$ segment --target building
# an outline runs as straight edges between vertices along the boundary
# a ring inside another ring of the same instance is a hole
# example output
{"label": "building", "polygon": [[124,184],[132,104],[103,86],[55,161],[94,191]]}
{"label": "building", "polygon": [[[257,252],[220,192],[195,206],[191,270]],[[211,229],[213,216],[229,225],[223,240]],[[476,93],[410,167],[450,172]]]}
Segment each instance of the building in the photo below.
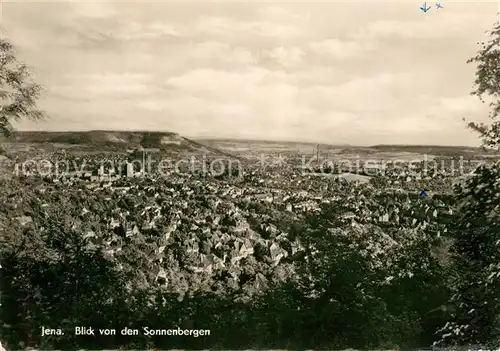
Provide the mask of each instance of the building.
{"label": "building", "polygon": [[[159,153],[161,149],[155,148],[143,148],[142,146],[129,152],[128,158],[129,162],[140,162],[141,166],[139,171],[143,176],[147,172],[151,170],[152,165],[151,160],[152,154]],[[127,173],[128,175],[128,170]]]}
{"label": "building", "polygon": [[126,167],[127,178],[128,177],[134,177],[134,173],[133,164],[129,162],[127,162]]}

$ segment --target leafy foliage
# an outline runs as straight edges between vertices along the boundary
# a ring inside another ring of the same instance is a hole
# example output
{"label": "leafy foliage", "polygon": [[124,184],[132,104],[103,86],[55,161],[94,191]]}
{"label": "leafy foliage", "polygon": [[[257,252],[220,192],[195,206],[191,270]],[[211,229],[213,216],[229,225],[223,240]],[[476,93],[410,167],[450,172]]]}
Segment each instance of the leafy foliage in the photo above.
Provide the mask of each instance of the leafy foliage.
{"label": "leafy foliage", "polygon": [[31,81],[31,73],[26,65],[18,62],[14,53],[14,47],[9,41],[4,38],[0,37],[0,135],[7,136],[11,136],[12,132],[12,121],[18,121],[24,118],[35,120],[40,120],[45,117],[44,113],[37,109],[36,102],[41,92],[41,86]]}
{"label": "leafy foliage", "polygon": [[[457,185],[455,196],[458,206],[454,221],[450,223],[449,228],[454,240],[450,251],[453,255],[452,265],[454,273],[450,277],[450,283],[453,292],[450,301],[450,312],[449,321],[439,331],[441,338],[438,343],[451,345],[470,344],[479,344],[495,347],[500,346],[500,252],[500,163],[492,166],[484,166],[477,169],[472,178],[465,183]],[[490,98],[492,124],[488,126],[471,122],[468,126],[481,133],[485,147],[498,148],[500,144],[500,124],[497,120],[500,113],[500,23],[497,23],[490,33],[490,41],[483,44],[477,55],[468,61],[477,65],[474,95],[478,96],[483,101],[484,94]]]}
{"label": "leafy foliage", "polygon": [[494,121],[489,125],[482,123],[469,122],[468,126],[475,131],[479,133],[483,140],[484,146],[497,148],[500,144],[500,123],[497,119],[500,114],[500,87],[499,83],[500,79],[500,23],[497,22],[489,33],[490,39],[488,42],[481,42],[481,48],[476,56],[468,60],[468,63],[472,63],[477,64],[475,84],[475,90],[471,93],[480,98],[483,103],[486,95],[490,101],[489,104],[491,108],[490,118]]}
{"label": "leafy foliage", "polygon": [[464,185],[457,187],[457,199],[461,205],[454,222],[448,227],[454,238],[454,242],[450,250],[453,255],[453,265],[454,273],[450,280],[453,292],[450,302],[453,307],[450,320],[440,331],[442,339],[440,343],[451,344],[478,344],[496,346],[500,345],[500,297],[498,293],[500,285],[500,164],[489,167],[482,167],[477,170],[477,174]]}
{"label": "leafy foliage", "polygon": [[[440,201],[426,201],[374,188],[370,185],[354,186],[346,182],[335,182],[329,185],[330,194],[318,199],[302,193],[258,200],[267,188],[251,189],[246,185],[217,179],[184,176],[167,179],[138,179],[118,180],[90,188],[86,182],[75,180],[71,187],[49,178],[23,177],[10,181],[2,195],[2,221],[8,234],[2,246],[2,266],[6,271],[2,303],[12,309],[3,321],[2,337],[10,346],[79,347],[189,347],[284,347],[372,347],[427,344],[434,331],[432,326],[443,319],[427,312],[439,307],[448,297],[443,274],[445,269],[431,249],[437,244],[434,210],[445,211]],[[196,339],[101,337],[92,341],[70,335],[43,339],[38,338],[40,325],[68,327],[82,325],[117,327],[146,325],[158,328],[177,325],[211,329],[216,338]],[[399,224],[392,223],[394,216],[399,216]],[[348,194],[343,198],[334,195],[340,192]],[[23,299],[33,295],[31,304]],[[28,215],[32,222],[21,221]],[[288,203],[296,210],[288,212]],[[309,178],[310,186],[317,180]]]}

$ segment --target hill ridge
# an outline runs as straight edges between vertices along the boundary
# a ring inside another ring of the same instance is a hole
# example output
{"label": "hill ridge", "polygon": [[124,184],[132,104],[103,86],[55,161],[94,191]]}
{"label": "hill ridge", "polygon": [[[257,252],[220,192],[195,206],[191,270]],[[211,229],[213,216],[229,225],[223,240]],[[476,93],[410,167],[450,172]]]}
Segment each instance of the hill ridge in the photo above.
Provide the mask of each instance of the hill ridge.
{"label": "hill ridge", "polygon": [[189,152],[202,152],[220,156],[236,158],[236,156],[211,146],[204,145],[196,141],[186,138],[175,132],[167,131],[127,130],[86,130],[84,131],[15,131],[10,138],[0,137],[0,142],[11,143],[52,144],[59,144],[77,146],[85,149],[98,147],[104,151],[120,149],[134,149],[138,148],[159,149],[160,151]]}

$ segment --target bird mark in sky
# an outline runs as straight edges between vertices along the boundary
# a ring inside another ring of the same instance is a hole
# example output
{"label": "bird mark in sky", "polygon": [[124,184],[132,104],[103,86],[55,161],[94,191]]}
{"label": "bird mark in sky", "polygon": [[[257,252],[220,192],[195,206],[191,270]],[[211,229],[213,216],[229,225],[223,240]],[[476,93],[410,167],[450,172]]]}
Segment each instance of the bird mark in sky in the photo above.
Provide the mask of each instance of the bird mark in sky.
{"label": "bird mark in sky", "polygon": [[[423,2],[425,3],[418,8],[423,12],[426,13],[431,9],[431,6],[428,5],[427,2]],[[442,3],[438,1],[437,3],[436,1],[436,8],[439,9],[443,9],[444,7],[440,4]]]}

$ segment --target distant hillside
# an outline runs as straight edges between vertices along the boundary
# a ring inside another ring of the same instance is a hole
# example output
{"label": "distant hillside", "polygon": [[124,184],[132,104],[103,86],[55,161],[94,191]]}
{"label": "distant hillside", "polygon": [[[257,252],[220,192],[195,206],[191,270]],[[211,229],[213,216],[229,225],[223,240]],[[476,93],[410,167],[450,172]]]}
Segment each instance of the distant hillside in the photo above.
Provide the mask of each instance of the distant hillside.
{"label": "distant hillside", "polygon": [[202,154],[240,159],[251,152],[281,152],[290,151],[308,154],[316,152],[318,145],[321,152],[327,152],[334,151],[337,155],[348,154],[359,154],[363,155],[393,153],[425,154],[440,157],[455,157],[460,156],[469,157],[481,155],[486,157],[499,154],[494,152],[482,150],[481,148],[462,146],[416,145],[382,145],[366,146],[317,144],[305,142],[225,139],[199,139],[195,141],[181,136],[173,132],[133,131],[119,131],[93,130],[89,131],[72,131],[62,132],[40,131],[16,131],[10,139],[0,138],[0,142],[17,145],[22,144],[32,145],[31,148],[38,144],[43,148],[69,148],[84,151],[103,151],[124,152],[128,149],[145,148],[158,149],[165,153],[183,154],[187,153]]}
{"label": "distant hillside", "polygon": [[282,146],[295,147],[300,146],[317,147],[317,146],[330,148],[333,147],[340,148],[344,147],[348,147],[351,145],[344,144],[334,145],[330,144],[309,142],[301,141],[290,141],[268,140],[238,139],[234,139],[222,138],[218,139],[214,138],[194,138],[199,142],[205,145],[211,145],[218,146],[223,145],[227,146],[236,145],[246,145],[250,146],[257,145]]}
{"label": "distant hillside", "polygon": [[29,143],[52,143],[84,145],[119,145],[123,146],[128,145],[143,145],[145,147],[152,147],[153,144],[161,145],[161,139],[171,140],[174,144],[182,141],[182,137],[175,133],[165,132],[159,133],[143,132],[111,131],[104,131],[95,130],[91,131],[81,131],[55,132],[21,131],[15,132],[13,136],[8,141],[12,142]]}
{"label": "distant hillside", "polygon": [[452,156],[472,154],[480,154],[484,155],[491,154],[496,154],[492,151],[487,151],[477,147],[459,146],[452,146],[430,145],[376,145],[368,148],[375,150],[379,152],[407,152],[423,154],[431,154],[439,156]]}
{"label": "distant hillside", "polygon": [[485,153],[480,147],[463,146],[429,145],[400,145],[382,144],[370,146],[362,146],[350,144],[319,143],[303,141],[282,141],[264,140],[242,139],[234,139],[222,138],[218,139],[214,138],[196,138],[196,140],[204,144],[219,145],[267,145],[287,145],[291,146],[304,145],[329,149],[333,148],[347,150],[364,150],[367,152],[402,152],[423,153],[428,152],[449,153],[478,152]]}
{"label": "distant hillside", "polygon": [[183,137],[176,133],[170,132],[128,131],[115,131],[94,130],[90,131],[72,131],[62,132],[40,131],[16,131],[10,139],[0,138],[0,142],[9,143],[36,144],[50,144],[65,145],[87,150],[118,151],[125,151],[126,149],[145,148],[159,149],[160,151],[171,152],[177,152],[200,153],[233,157],[232,155],[212,147],[203,145],[199,143]]}
{"label": "distant hillside", "polygon": [[270,151],[296,150],[300,149],[315,152],[319,146],[319,151],[324,153],[333,152],[338,155],[347,155],[351,154],[368,155],[378,155],[387,153],[398,154],[407,154],[430,155],[438,157],[457,157],[462,156],[467,157],[493,155],[498,155],[498,153],[484,150],[478,147],[462,146],[420,145],[385,145],[363,146],[332,144],[305,142],[293,142],[257,140],[217,139],[200,139],[199,141],[205,145],[209,145],[219,149],[237,152],[246,152],[247,150]]}

